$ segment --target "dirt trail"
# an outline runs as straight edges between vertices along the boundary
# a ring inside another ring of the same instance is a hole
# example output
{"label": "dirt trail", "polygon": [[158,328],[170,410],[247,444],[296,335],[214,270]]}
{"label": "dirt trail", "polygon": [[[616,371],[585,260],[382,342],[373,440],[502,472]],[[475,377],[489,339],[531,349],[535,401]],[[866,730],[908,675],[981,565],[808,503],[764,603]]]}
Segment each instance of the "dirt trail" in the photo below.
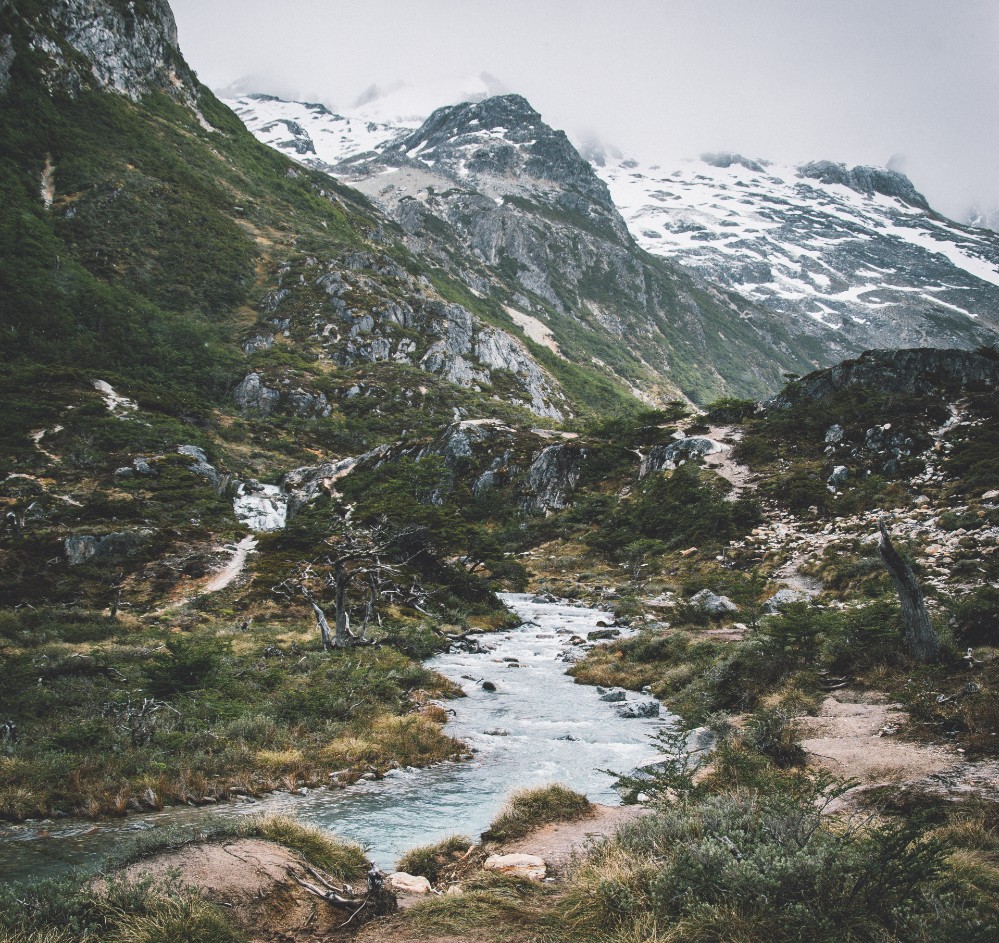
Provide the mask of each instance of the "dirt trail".
{"label": "dirt trail", "polygon": [[522,853],[535,855],[544,859],[550,870],[557,873],[565,868],[574,853],[584,851],[587,846],[602,838],[612,835],[622,826],[649,812],[648,808],[638,805],[612,807],[596,804],[591,815],[575,821],[547,825],[514,842],[502,846],[501,853],[505,854]]}
{"label": "dirt trail", "polygon": [[747,490],[755,490],[754,475],[749,468],[736,462],[732,457],[732,449],[742,438],[743,431],[732,426],[712,426],[708,428],[707,437],[726,446],[726,450],[703,456],[704,466],[710,468],[732,485],[733,489],[726,498],[730,501],[735,501]]}
{"label": "dirt trail", "polygon": [[822,582],[816,578],[803,574],[800,569],[803,564],[816,555],[814,550],[794,556],[775,571],[771,577],[773,581],[781,583],[788,588],[810,598],[818,595],[822,592],[823,586]]}
{"label": "dirt trail", "polygon": [[234,548],[233,555],[229,562],[204,585],[197,595],[203,595],[221,591],[233,583],[241,574],[245,568],[248,554],[254,551],[257,545],[257,539],[252,536],[246,536]]}
{"label": "dirt trail", "polygon": [[974,792],[999,800],[999,765],[970,763],[959,753],[946,747],[903,740],[896,736],[910,718],[898,705],[889,704],[881,694],[843,690],[826,698],[817,716],[799,718],[797,722],[801,745],[808,755],[810,763],[842,777],[858,780],[859,784],[834,805],[831,811],[848,807],[863,793],[883,786],[911,787],[951,796]]}
{"label": "dirt trail", "polygon": [[257,540],[253,535],[244,537],[239,543],[231,546],[232,556],[226,564],[199,587],[193,589],[171,600],[165,605],[152,614],[159,615],[184,606],[201,596],[218,592],[227,588],[241,576],[245,569],[248,555],[256,550]]}

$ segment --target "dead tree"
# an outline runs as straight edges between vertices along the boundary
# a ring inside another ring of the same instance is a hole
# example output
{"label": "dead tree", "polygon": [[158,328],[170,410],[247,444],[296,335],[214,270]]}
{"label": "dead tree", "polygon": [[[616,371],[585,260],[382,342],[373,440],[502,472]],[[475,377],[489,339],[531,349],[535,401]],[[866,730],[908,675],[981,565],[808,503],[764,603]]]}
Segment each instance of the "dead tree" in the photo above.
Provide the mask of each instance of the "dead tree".
{"label": "dead tree", "polygon": [[879,522],[880,538],[878,548],[880,557],[888,570],[899,596],[903,629],[903,640],[909,654],[915,660],[921,662],[935,661],[939,657],[940,642],[932,626],[920,586],[910,565],[893,546],[883,519]]}
{"label": "dead tree", "polygon": [[[382,560],[383,556],[411,533],[412,529],[392,529],[385,525],[364,529],[353,527],[345,520],[326,541],[328,550],[312,561],[301,566],[296,576],[283,582],[276,590],[286,595],[301,594],[310,605],[315,616],[325,650],[372,644],[366,637],[366,629],[372,619],[380,620],[377,613],[378,598],[387,591],[383,581],[383,573],[396,571]],[[350,590],[354,584],[363,584],[368,592],[360,635],[353,633],[350,627]],[[318,598],[319,586],[332,592],[333,627]]]}

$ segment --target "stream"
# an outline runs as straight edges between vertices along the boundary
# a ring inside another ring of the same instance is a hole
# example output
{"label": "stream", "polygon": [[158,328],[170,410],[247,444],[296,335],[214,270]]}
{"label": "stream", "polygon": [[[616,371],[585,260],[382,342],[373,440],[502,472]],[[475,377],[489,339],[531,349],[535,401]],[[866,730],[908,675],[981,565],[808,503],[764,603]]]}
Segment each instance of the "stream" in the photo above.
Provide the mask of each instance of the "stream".
{"label": "stream", "polygon": [[[621,716],[651,703],[649,697],[628,693],[624,702],[605,702],[597,688],[575,684],[566,673],[565,653],[579,650],[568,641],[572,635],[584,636],[609,616],[596,610],[538,601],[525,594],[502,594],[502,599],[525,623],[513,630],[476,636],[484,651],[480,653],[454,651],[433,658],[426,665],[461,685],[467,696],[445,704],[456,713],[446,732],[468,743],[474,759],[441,763],[429,768],[393,770],[380,781],[362,781],[345,789],[316,789],[301,795],[278,793],[256,800],[200,808],[178,807],[101,823],[73,820],[33,821],[0,828],[0,880],[63,874],[76,866],[97,864],[132,834],[173,825],[196,827],[206,815],[227,816],[282,812],[361,843],[375,862],[388,871],[407,849],[457,833],[476,837],[488,826],[512,790],[559,781],[601,803],[619,805],[613,777],[602,770],[626,773],[657,756],[649,738],[669,718]],[[493,681],[496,691],[484,690],[481,680]]]}

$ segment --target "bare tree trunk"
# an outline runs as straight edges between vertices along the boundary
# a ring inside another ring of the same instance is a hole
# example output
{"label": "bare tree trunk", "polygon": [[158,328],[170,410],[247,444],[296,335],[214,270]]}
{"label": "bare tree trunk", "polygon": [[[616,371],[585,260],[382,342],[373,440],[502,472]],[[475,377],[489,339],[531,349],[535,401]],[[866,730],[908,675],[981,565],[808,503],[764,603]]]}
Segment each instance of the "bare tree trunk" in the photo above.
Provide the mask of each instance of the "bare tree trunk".
{"label": "bare tree trunk", "polygon": [[125,578],[125,574],[123,572],[110,583],[113,594],[110,609],[110,617],[111,621],[115,621],[120,607]]}
{"label": "bare tree trunk", "polygon": [[940,643],[931,623],[919,584],[911,567],[895,548],[891,542],[885,523],[881,521],[879,525],[881,536],[879,543],[879,554],[890,574],[900,599],[904,643],[910,656],[920,662],[934,661],[939,657]]}
{"label": "bare tree trunk", "polygon": [[354,638],[349,628],[349,615],[346,600],[347,589],[350,579],[350,575],[343,563],[337,560],[334,570],[334,589],[336,634],[334,644],[338,648],[347,647],[352,644]]}
{"label": "bare tree trunk", "polygon": [[333,646],[332,637],[330,627],[324,612],[315,601],[310,598],[309,601],[316,617],[317,623],[321,633],[322,641],[324,650],[329,651]]}
{"label": "bare tree trunk", "polygon": [[366,604],[364,616],[359,637],[364,640],[369,622],[374,618],[381,624],[380,618],[377,611],[377,602],[380,596],[380,577],[378,567],[368,570],[367,576],[368,580],[369,594]]}

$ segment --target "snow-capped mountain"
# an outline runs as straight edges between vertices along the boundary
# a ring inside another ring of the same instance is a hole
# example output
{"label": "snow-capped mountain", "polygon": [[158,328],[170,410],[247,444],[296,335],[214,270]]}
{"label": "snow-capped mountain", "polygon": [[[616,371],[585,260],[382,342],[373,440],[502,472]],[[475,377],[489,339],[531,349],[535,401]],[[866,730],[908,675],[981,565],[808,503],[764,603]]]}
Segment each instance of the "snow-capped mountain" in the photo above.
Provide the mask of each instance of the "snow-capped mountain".
{"label": "snow-capped mountain", "polygon": [[819,162],[792,168],[730,154],[717,154],[682,163],[679,167],[644,167],[628,159],[609,160],[596,167],[638,242],[648,251],[692,267],[712,281],[733,288],[755,302],[795,319],[805,316],[840,333],[854,346],[961,345],[993,339],[999,324],[999,236],[990,231],[963,226],[934,213],[906,177],[892,170]]}
{"label": "snow-capped mountain", "polygon": [[[643,252],[635,242],[603,182],[562,131],[552,129],[522,96],[506,95],[439,108],[417,129],[360,123],[312,105],[293,107],[267,98],[245,98],[230,102],[255,134],[304,163],[324,169],[365,194],[400,224],[410,250],[433,260],[452,277],[495,303],[523,330],[523,317],[532,318],[532,330],[550,333],[555,348],[567,358],[626,375],[634,389],[653,399],[684,394],[702,400],[726,393],[752,395],[779,382],[781,371],[813,368],[824,348],[812,332],[804,344],[791,339],[777,317],[703,283],[697,276]],[[674,377],[681,382],[671,388],[662,377]]]}
{"label": "snow-capped mountain", "polygon": [[[968,347],[994,342],[999,330],[999,234],[958,224],[934,212],[905,175],[879,168],[848,167],[825,160],[800,166],[781,166],[732,154],[709,155],[674,166],[647,166],[594,151],[589,162],[610,194],[610,211],[594,189],[575,205],[609,223],[622,217],[636,243],[650,254],[680,265],[777,317],[814,363],[878,346],[923,345]],[[459,109],[443,109],[417,132],[411,123],[381,123],[333,114],[323,107],[250,96],[228,102],[257,137],[307,164],[329,171],[384,204],[416,199],[425,208],[439,204],[440,192],[464,185],[497,202],[515,198],[529,176],[533,118],[520,128],[500,123],[490,127],[465,124]]]}
{"label": "snow-capped mountain", "polygon": [[405,127],[372,122],[356,116],[348,117],[334,113],[323,104],[286,101],[270,95],[252,94],[225,101],[259,140],[307,165],[327,170],[344,160],[379,148],[406,131]]}

